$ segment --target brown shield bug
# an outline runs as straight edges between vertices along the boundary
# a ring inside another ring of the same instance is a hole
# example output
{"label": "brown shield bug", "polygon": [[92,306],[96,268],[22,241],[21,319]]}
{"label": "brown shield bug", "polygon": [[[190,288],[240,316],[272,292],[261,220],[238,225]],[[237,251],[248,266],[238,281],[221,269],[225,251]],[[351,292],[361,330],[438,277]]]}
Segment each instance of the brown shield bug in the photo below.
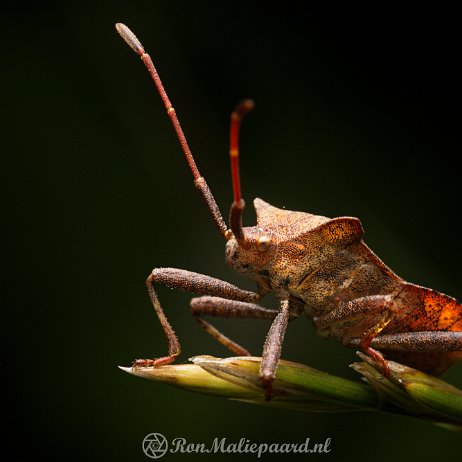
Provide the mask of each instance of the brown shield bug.
{"label": "brown shield bug", "polygon": [[[279,209],[257,198],[254,202],[258,225],[251,227],[242,227],[244,204],[240,190],[238,138],[241,119],[254,105],[249,99],[239,104],[231,116],[230,145],[231,172],[234,197],[231,207],[228,228],[209,188],[197,167],[175,112],[151,59],[135,35],[124,25],[119,23],[116,28],[120,35],[141,58],[153,79],[173,125],[198,189],[219,232],[226,241],[226,261],[228,265],[257,282],[257,292],[249,292],[221,280],[180,269],[156,268],[148,277],[146,283],[151,301],[168,340],[168,355],[160,358],[135,360],[134,367],[149,366],[156,367],[171,363],[180,353],[180,343],[161,306],[154,288],[155,283],[201,295],[191,301],[192,313],[203,328],[217,340],[237,355],[249,355],[248,351],[227,337],[205,320],[204,316],[234,317],[268,319],[272,321],[263,349],[260,376],[267,398],[271,398],[271,385],[274,378],[288,321],[306,313],[321,336],[338,338],[345,346],[362,348],[366,353],[380,361],[385,375],[389,374],[386,357],[437,375],[441,373],[462,356],[462,305],[452,297],[405,281],[388,268],[364,243],[362,225],[356,217],[328,218],[307,213]],[[259,304],[263,296],[270,292],[275,293],[279,301],[279,310],[266,309]]]}

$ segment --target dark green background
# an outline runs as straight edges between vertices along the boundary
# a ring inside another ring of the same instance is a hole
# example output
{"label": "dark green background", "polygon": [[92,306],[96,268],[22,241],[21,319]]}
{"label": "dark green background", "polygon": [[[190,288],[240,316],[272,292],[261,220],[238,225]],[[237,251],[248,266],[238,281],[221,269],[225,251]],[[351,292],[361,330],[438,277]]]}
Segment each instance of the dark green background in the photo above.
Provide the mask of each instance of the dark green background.
{"label": "dark green background", "polygon": [[[165,354],[167,345],[145,294],[144,280],[153,267],[174,266],[216,276],[252,289],[253,285],[224,266],[224,248],[197,194],[165,112],[137,56],[119,39],[112,24],[122,20],[135,30],[153,56],[180,117],[198,163],[226,216],[231,199],[227,152],[229,112],[242,97],[252,97],[258,105],[242,129],[242,189],[249,205],[244,222],[252,224],[251,198],[258,196],[278,206],[330,216],[359,216],[366,230],[366,241],[386,263],[405,279],[460,297],[460,159],[460,118],[459,25],[454,11],[430,10],[331,9],[321,13],[300,2],[283,2],[272,8],[265,2],[154,2],[39,3],[2,14],[2,153],[4,228],[3,374],[4,397],[12,412],[4,416],[11,433],[6,443],[25,456],[67,460],[148,460],[140,448],[145,434],[158,431],[170,438],[182,436],[193,442],[210,442],[216,435],[235,442],[242,437],[257,442],[302,442],[307,436],[318,442],[332,437],[332,452],[318,459],[455,461],[460,453],[460,436],[423,422],[372,413],[338,414],[304,414],[212,399],[129,376],[116,368],[138,358]],[[353,379],[358,377],[347,366],[356,359],[353,351],[317,337],[308,321],[299,318],[288,330],[283,356]],[[160,297],[183,344],[182,361],[195,354],[228,355],[188,315],[188,295],[160,289]],[[259,355],[268,324],[264,322],[229,320],[217,323]],[[462,363],[444,375],[449,382],[462,386]],[[196,460],[186,454],[177,460]]]}

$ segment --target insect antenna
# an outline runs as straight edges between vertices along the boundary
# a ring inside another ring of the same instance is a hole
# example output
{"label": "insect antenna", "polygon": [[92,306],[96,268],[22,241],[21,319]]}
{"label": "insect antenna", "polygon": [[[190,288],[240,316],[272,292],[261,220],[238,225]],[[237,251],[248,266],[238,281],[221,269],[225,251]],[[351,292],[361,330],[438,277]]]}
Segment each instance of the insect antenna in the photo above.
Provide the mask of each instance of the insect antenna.
{"label": "insect antenna", "polygon": [[239,139],[240,125],[243,117],[254,108],[254,102],[250,98],[239,103],[231,114],[230,135],[230,152],[231,174],[234,199],[230,211],[230,228],[235,238],[240,245],[247,246],[242,224],[242,217],[245,204],[241,194],[239,166]]}
{"label": "insect antenna", "polygon": [[174,128],[189,167],[193,176],[195,186],[199,191],[202,197],[218,231],[225,239],[229,240],[231,236],[231,232],[229,231],[216,202],[205,180],[201,175],[198,169],[174,108],[171,103],[152,60],[148,53],[146,53],[142,44],[131,30],[125,25],[118,22],[115,26],[119,34],[132,49],[138,54],[145,65],[152,79],[165,106],[167,113],[170,118]]}

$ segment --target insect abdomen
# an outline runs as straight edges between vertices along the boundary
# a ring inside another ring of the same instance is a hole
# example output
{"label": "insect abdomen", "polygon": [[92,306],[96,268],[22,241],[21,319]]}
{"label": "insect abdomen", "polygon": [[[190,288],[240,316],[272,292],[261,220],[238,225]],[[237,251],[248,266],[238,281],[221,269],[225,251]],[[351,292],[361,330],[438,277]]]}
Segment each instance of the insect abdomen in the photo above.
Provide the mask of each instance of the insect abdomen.
{"label": "insect abdomen", "polygon": [[462,331],[462,305],[454,298],[441,293],[437,291],[406,282],[402,290],[393,301],[394,311],[394,315],[393,319],[384,331],[385,334],[387,331],[396,333],[403,332],[444,331]]}

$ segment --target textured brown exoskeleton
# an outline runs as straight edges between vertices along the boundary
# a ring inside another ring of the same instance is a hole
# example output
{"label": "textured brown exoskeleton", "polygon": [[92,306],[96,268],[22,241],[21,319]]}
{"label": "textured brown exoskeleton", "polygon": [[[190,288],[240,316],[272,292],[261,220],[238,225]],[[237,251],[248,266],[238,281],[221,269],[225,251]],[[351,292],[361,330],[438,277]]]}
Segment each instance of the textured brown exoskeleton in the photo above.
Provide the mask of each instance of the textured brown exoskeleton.
{"label": "textured brown exoskeleton", "polygon": [[[250,100],[242,102],[231,115],[230,151],[234,198],[230,212],[230,229],[226,225],[211,192],[197,168],[178,120],[151,59],[133,33],[124,24],[117,24],[116,28],[122,37],[142,59],[155,83],[175,129],[193,176],[195,185],[201,194],[219,232],[226,240],[226,263],[257,282],[257,293],[246,291],[220,280],[184,270],[169,268],[154,269],[146,281],[152,303],[168,339],[168,356],[134,361],[134,366],[159,366],[171,363],[180,353],[180,344],[162,309],[153,286],[157,283],[202,295],[191,300],[192,313],[207,332],[237,355],[249,355],[248,351],[225,336],[204,319],[204,315],[214,316],[270,319],[272,323],[263,348],[260,376],[269,398],[288,321],[306,313],[321,336],[338,338],[346,346],[359,347],[382,363],[384,374],[389,375],[387,363],[382,355],[436,375],[441,373],[462,355],[462,305],[453,298],[438,292],[406,282],[389,269],[363,242],[363,229],[359,220],[351,217],[329,218],[306,213],[279,209],[257,198],[254,202],[258,224],[253,227],[242,227],[243,201],[241,197],[238,162],[238,138],[241,119],[254,105]],[[280,301],[280,310],[268,310],[257,304],[268,292],[274,292]]]}

